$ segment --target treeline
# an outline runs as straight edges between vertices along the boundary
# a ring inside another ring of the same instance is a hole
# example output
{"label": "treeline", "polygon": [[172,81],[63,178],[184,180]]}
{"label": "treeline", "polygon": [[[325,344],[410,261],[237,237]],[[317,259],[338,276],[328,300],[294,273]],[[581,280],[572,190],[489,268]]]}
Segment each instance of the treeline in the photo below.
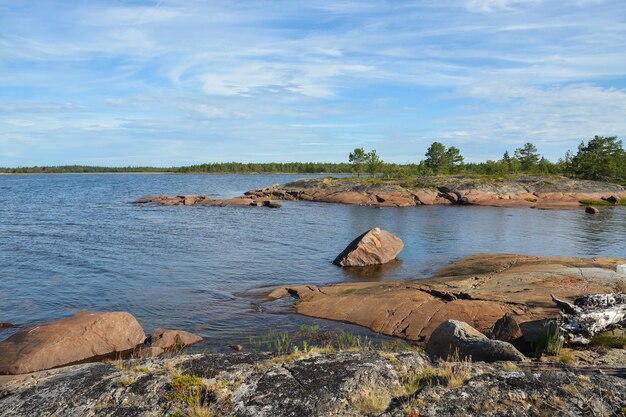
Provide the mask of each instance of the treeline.
{"label": "treeline", "polygon": [[299,162],[283,163],[247,163],[229,162],[227,163],[210,163],[173,168],[177,173],[295,173],[299,174],[314,173],[351,173],[353,168],[351,164],[347,163],[303,163]]}
{"label": "treeline", "polygon": [[51,173],[55,174],[70,173],[122,173],[145,172],[175,172],[176,168],[142,167],[135,167],[131,166],[125,167],[109,167],[95,166],[73,165],[65,165],[61,166],[37,166],[29,167],[7,168],[0,168],[0,173],[23,174],[40,174]]}
{"label": "treeline", "polygon": [[355,174],[367,173],[371,175],[379,175],[398,178],[415,176],[459,174],[498,175],[525,174],[558,174],[573,178],[612,182],[626,185],[626,155],[622,141],[615,137],[596,136],[586,143],[582,140],[575,155],[569,149],[559,161],[553,162],[540,155],[535,145],[530,142],[514,150],[512,155],[506,150],[501,159],[475,163],[466,163],[459,149],[453,146],[448,148],[440,142],[433,142],[427,150],[422,161],[417,164],[392,164],[383,162],[378,156],[375,150],[368,152],[361,148],[355,149],[349,156]]}
{"label": "treeline", "polygon": [[558,174],[574,178],[613,182],[626,185],[626,155],[622,141],[615,137],[596,136],[587,142],[582,141],[575,154],[568,150],[558,161],[553,162],[540,155],[535,145],[530,142],[510,153],[506,150],[500,159],[476,163],[466,163],[460,149],[453,146],[447,147],[439,142],[433,142],[426,150],[424,156],[419,163],[397,164],[384,162],[375,150],[367,152],[362,148],[358,148],[349,154],[347,163],[305,163],[301,162],[281,163],[211,163],[187,166],[163,168],[155,167],[105,167],[76,165],[60,166],[41,166],[17,168],[0,168],[0,173],[121,173],[145,172],[166,173],[284,173],[307,174],[366,174],[398,178],[416,176],[458,174],[499,175],[522,174]]}

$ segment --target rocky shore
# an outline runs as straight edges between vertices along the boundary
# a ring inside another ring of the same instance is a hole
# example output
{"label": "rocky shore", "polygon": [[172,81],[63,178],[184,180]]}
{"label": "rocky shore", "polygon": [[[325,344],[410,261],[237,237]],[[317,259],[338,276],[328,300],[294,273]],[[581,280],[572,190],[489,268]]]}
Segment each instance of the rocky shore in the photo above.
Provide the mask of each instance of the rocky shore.
{"label": "rocky shore", "polygon": [[489,179],[458,176],[447,176],[443,177],[426,177],[403,181],[374,178],[325,178],[303,179],[281,185],[275,185],[245,192],[247,198],[267,198],[283,200],[300,200],[382,207],[407,207],[423,205],[465,205],[542,208],[546,209],[573,208],[593,201],[602,204],[619,204],[626,196],[626,190],[621,185],[595,181],[577,180],[555,176],[521,176],[513,178]]}
{"label": "rocky shore", "polygon": [[618,265],[626,263],[624,258],[583,258],[506,255],[474,255],[455,262],[441,269],[432,278],[404,281],[342,283],[326,287],[311,285],[277,288],[268,295],[271,300],[291,296],[296,299],[295,308],[299,314],[361,325],[381,334],[398,337],[425,345],[436,328],[446,320],[460,320],[483,332],[488,332],[501,317],[508,315],[517,322],[527,341],[532,342],[542,329],[545,319],[559,317],[560,310],[553,300],[552,294],[561,299],[572,300],[588,294],[622,292],[626,287],[626,275],[617,272]]}
{"label": "rocky shore", "polygon": [[[428,279],[410,281],[339,284],[327,287],[308,285],[274,289],[268,298],[294,297],[296,311],[304,315],[359,324],[380,333],[412,341],[376,345],[346,334],[340,342],[309,328],[300,341],[281,334],[269,344],[280,348],[256,353],[252,345],[230,354],[209,353],[185,354],[182,347],[198,342],[202,338],[180,330],[155,329],[147,340],[137,320],[128,313],[80,313],[72,317],[23,330],[0,344],[0,390],[0,416],[173,416],[208,417],[224,415],[247,416],[440,416],[479,415],[494,416],[593,415],[622,416],[626,411],[626,356],[623,325],[610,343],[566,350],[556,328],[545,327],[564,308],[573,314],[597,299],[571,304],[578,297],[596,293],[613,294],[616,308],[622,309],[626,277],[618,267],[626,258],[552,258],[517,255],[474,255],[450,264]],[[376,227],[358,238],[346,253],[368,260],[386,244],[395,247],[391,259],[402,244]],[[126,353],[125,361],[105,353]],[[541,338],[557,335],[552,341]]]}

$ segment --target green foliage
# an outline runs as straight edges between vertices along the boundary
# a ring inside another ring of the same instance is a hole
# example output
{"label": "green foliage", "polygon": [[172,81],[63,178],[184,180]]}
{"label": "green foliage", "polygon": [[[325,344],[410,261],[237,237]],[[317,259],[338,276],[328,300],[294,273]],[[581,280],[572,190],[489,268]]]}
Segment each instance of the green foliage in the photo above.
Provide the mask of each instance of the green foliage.
{"label": "green foliage", "polygon": [[367,152],[362,148],[355,148],[354,151],[349,154],[349,161],[352,166],[353,172],[357,174],[358,178],[365,168],[367,171],[370,175],[374,175],[381,171],[382,167],[385,165],[375,150]]}
{"label": "green foliage", "polygon": [[617,335],[614,335],[609,332],[605,332],[603,333],[599,333],[594,335],[591,340],[591,346],[601,346],[619,349],[623,349],[626,345],[626,337]]}
{"label": "green foliage", "polygon": [[577,178],[601,181],[618,182],[616,183],[626,184],[626,152],[624,151],[622,141],[614,137],[595,136],[591,141],[590,139],[586,145],[584,141],[579,145],[577,154],[574,156],[568,155],[564,161],[566,173]]}
{"label": "green foliage", "polygon": [[536,167],[539,161],[540,156],[537,152],[536,146],[528,142],[521,148],[515,149],[515,158],[519,161],[521,169],[526,172],[531,171]]}
{"label": "green foliage", "polygon": [[534,343],[535,350],[538,354],[545,353],[549,355],[558,355],[563,347],[564,343],[564,339],[561,331],[554,322],[545,323],[540,335]]}
{"label": "green foliage", "polygon": [[616,205],[621,206],[626,206],[626,199],[621,199],[618,204],[614,204],[604,200],[594,200],[584,199],[579,201],[580,205],[601,206],[612,206]]}
{"label": "green foliage", "polygon": [[173,376],[170,385],[170,392],[166,395],[166,400],[177,405],[189,407],[200,405],[202,394],[204,389],[204,385],[201,378],[193,375],[178,373]]}
{"label": "green foliage", "polygon": [[463,158],[459,149],[453,146],[446,149],[445,145],[439,142],[433,142],[427,150],[425,156],[424,165],[430,169],[435,174],[445,174],[455,172],[463,163]]}
{"label": "green foliage", "polygon": [[359,176],[363,171],[363,169],[368,160],[368,155],[363,148],[355,148],[354,151],[349,154],[349,161],[353,168],[353,172]]}

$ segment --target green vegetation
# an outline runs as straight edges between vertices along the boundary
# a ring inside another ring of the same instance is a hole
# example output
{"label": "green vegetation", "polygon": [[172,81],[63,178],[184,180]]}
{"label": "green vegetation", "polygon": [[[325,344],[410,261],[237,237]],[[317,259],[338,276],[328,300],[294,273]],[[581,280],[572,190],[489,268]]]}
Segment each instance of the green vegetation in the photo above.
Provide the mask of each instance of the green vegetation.
{"label": "green vegetation", "polygon": [[626,347],[626,337],[621,335],[615,335],[610,332],[602,332],[604,333],[599,333],[593,336],[591,340],[591,346],[601,346],[613,348],[621,349]]}
{"label": "green vegetation", "polygon": [[621,206],[626,206],[626,199],[622,199],[616,204],[611,203],[607,201],[601,200],[581,200],[579,201],[581,205],[600,206],[612,206],[616,205]]}
{"label": "green vegetation", "polygon": [[564,339],[561,330],[557,327],[555,323],[546,323],[544,326],[540,335],[533,345],[537,354],[559,355],[564,344]]}
{"label": "green vegetation", "polygon": [[279,354],[282,359],[289,360],[296,359],[304,354],[317,352],[354,351],[367,350],[385,352],[398,352],[419,349],[401,340],[384,340],[377,343],[366,336],[357,335],[344,331],[322,331],[318,325],[310,326],[302,325],[299,331],[292,334],[286,333],[280,333],[271,328],[263,337],[250,337],[249,342],[252,350],[259,351],[273,352]]}
{"label": "green vegetation", "polygon": [[170,385],[170,391],[166,397],[167,401],[179,406],[192,407],[200,405],[203,393],[205,387],[201,378],[196,376],[181,373],[177,373],[172,376],[172,379]]}
{"label": "green vegetation", "polygon": [[559,354],[559,362],[560,362],[566,365],[571,365],[575,363],[574,357],[571,350],[569,349],[562,349]]}
{"label": "green vegetation", "polygon": [[[556,162],[552,162],[541,156],[536,146],[529,142],[514,150],[513,156],[506,150],[501,159],[475,163],[465,163],[460,149],[453,146],[446,147],[443,143],[435,141],[427,149],[422,160],[418,163],[397,164],[384,162],[375,150],[367,152],[362,148],[356,148],[349,154],[347,163],[311,163],[301,162],[279,163],[241,163],[237,162],[211,163],[177,167],[107,167],[74,165],[62,166],[44,166],[9,168],[0,168],[0,173],[24,174],[33,173],[135,173],[142,172],[165,173],[276,173],[315,174],[355,174],[359,176],[365,172],[373,176],[404,179],[425,176],[455,174],[500,177],[523,174],[564,175],[573,178],[613,182],[626,185],[626,155],[622,141],[615,137],[596,136],[587,142],[581,142],[575,155],[569,149],[563,157]],[[420,153],[409,149],[418,159]]]}

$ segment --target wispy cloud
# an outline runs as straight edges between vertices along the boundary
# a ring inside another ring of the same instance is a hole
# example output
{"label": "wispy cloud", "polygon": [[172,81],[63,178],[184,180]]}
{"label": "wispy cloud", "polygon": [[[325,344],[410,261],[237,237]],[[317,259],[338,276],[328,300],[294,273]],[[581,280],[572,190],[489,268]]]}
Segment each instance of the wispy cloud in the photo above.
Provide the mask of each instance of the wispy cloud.
{"label": "wispy cloud", "polygon": [[388,159],[405,163],[409,149],[417,161],[430,141],[441,137],[462,148],[470,159],[501,154],[503,147],[530,140],[552,159],[592,134],[626,134],[623,118],[626,81],[626,3],[619,0],[562,2],[557,0],[355,1],[320,1],[304,5],[288,2],[134,0],[121,3],[37,0],[32,2],[0,2],[0,127],[3,139],[0,165],[88,162],[105,159],[116,164],[141,163],[181,164],[206,160],[248,160],[252,158],[342,160],[350,147],[361,145],[375,147]]}

